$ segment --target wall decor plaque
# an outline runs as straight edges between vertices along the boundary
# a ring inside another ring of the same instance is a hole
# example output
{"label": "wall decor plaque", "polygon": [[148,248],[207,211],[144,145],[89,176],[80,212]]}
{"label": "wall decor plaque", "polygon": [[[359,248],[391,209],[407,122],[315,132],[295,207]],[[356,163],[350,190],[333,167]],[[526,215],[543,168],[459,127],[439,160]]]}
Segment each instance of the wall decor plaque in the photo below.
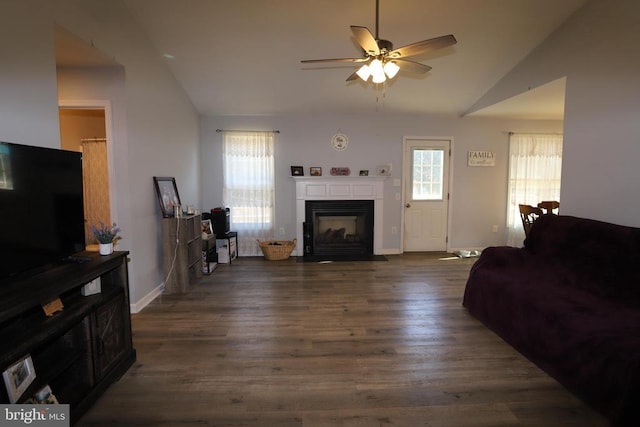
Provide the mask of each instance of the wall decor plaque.
{"label": "wall decor plaque", "polygon": [[468,166],[489,166],[487,167],[495,166],[495,152],[491,151],[468,151]]}
{"label": "wall decor plaque", "polygon": [[349,176],[350,174],[350,168],[346,167],[332,167],[330,170],[330,174],[333,176]]}

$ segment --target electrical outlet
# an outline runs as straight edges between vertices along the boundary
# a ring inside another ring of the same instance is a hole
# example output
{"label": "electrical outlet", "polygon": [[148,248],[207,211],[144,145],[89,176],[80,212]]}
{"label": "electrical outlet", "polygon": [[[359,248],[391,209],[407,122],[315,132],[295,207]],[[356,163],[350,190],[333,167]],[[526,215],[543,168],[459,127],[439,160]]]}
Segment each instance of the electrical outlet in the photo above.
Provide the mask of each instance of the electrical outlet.
{"label": "electrical outlet", "polygon": [[391,229],[391,233],[395,235],[396,233],[397,235],[397,228],[396,226],[392,226]]}
{"label": "electrical outlet", "polygon": [[397,192],[396,194],[395,192],[395,198],[397,201],[401,200],[401,193]]}
{"label": "electrical outlet", "polygon": [[284,236],[285,234],[285,229],[284,227],[280,227],[279,232],[280,236]]}
{"label": "electrical outlet", "polygon": [[498,225],[493,225],[492,230],[494,233],[498,232]]}

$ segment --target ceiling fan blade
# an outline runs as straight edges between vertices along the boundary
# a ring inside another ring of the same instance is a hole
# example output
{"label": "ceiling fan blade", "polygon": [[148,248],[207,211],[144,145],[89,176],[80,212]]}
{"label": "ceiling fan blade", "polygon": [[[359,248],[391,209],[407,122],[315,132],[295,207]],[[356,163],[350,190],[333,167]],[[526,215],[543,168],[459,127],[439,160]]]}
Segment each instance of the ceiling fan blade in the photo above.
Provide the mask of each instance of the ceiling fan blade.
{"label": "ceiling fan blade", "polygon": [[352,33],[358,43],[364,50],[369,56],[376,56],[380,54],[380,50],[377,42],[375,38],[372,34],[367,27],[355,26],[351,26]]}
{"label": "ceiling fan blade", "polygon": [[425,40],[401,47],[390,52],[388,56],[391,58],[395,58],[408,57],[447,47],[455,44],[458,42],[452,34]]}
{"label": "ceiling fan blade", "polygon": [[403,59],[395,59],[394,62],[399,66],[401,70],[414,73],[421,73],[423,74],[429,72],[432,68],[430,66],[416,62]]}
{"label": "ceiling fan blade", "polygon": [[367,58],[337,58],[333,59],[322,59],[306,60],[302,60],[301,63],[313,63],[334,62],[364,62],[368,60]]}
{"label": "ceiling fan blade", "polygon": [[347,82],[355,80],[359,78],[357,74],[357,70],[356,72],[353,72],[346,80]]}

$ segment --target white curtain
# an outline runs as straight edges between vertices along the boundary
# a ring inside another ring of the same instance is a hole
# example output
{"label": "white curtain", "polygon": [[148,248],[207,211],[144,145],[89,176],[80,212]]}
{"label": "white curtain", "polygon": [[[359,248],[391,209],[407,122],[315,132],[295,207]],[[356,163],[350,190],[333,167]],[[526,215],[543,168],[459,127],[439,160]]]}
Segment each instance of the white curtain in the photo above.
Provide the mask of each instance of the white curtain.
{"label": "white curtain", "polygon": [[223,193],[223,204],[231,209],[231,230],[238,232],[238,254],[244,256],[263,255],[256,240],[264,240],[273,239],[274,233],[274,203],[275,198],[274,157],[274,132],[223,131],[223,172],[224,176]]}
{"label": "white curtain", "polygon": [[525,237],[519,212],[518,204],[526,204],[535,206],[542,201],[552,200],[560,201],[562,150],[563,136],[558,134],[532,134],[514,133],[510,135],[509,148],[509,172],[507,226],[507,245],[518,247],[522,246]]}

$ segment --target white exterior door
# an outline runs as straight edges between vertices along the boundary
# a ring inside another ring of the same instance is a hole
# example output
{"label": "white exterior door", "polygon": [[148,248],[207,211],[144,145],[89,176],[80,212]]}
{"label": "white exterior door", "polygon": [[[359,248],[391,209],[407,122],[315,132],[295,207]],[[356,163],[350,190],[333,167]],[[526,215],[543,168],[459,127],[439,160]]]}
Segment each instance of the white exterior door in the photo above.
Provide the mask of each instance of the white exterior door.
{"label": "white exterior door", "polygon": [[403,246],[405,252],[418,251],[447,251],[447,232],[449,189],[449,161],[451,140],[437,140],[404,138],[404,215]]}

